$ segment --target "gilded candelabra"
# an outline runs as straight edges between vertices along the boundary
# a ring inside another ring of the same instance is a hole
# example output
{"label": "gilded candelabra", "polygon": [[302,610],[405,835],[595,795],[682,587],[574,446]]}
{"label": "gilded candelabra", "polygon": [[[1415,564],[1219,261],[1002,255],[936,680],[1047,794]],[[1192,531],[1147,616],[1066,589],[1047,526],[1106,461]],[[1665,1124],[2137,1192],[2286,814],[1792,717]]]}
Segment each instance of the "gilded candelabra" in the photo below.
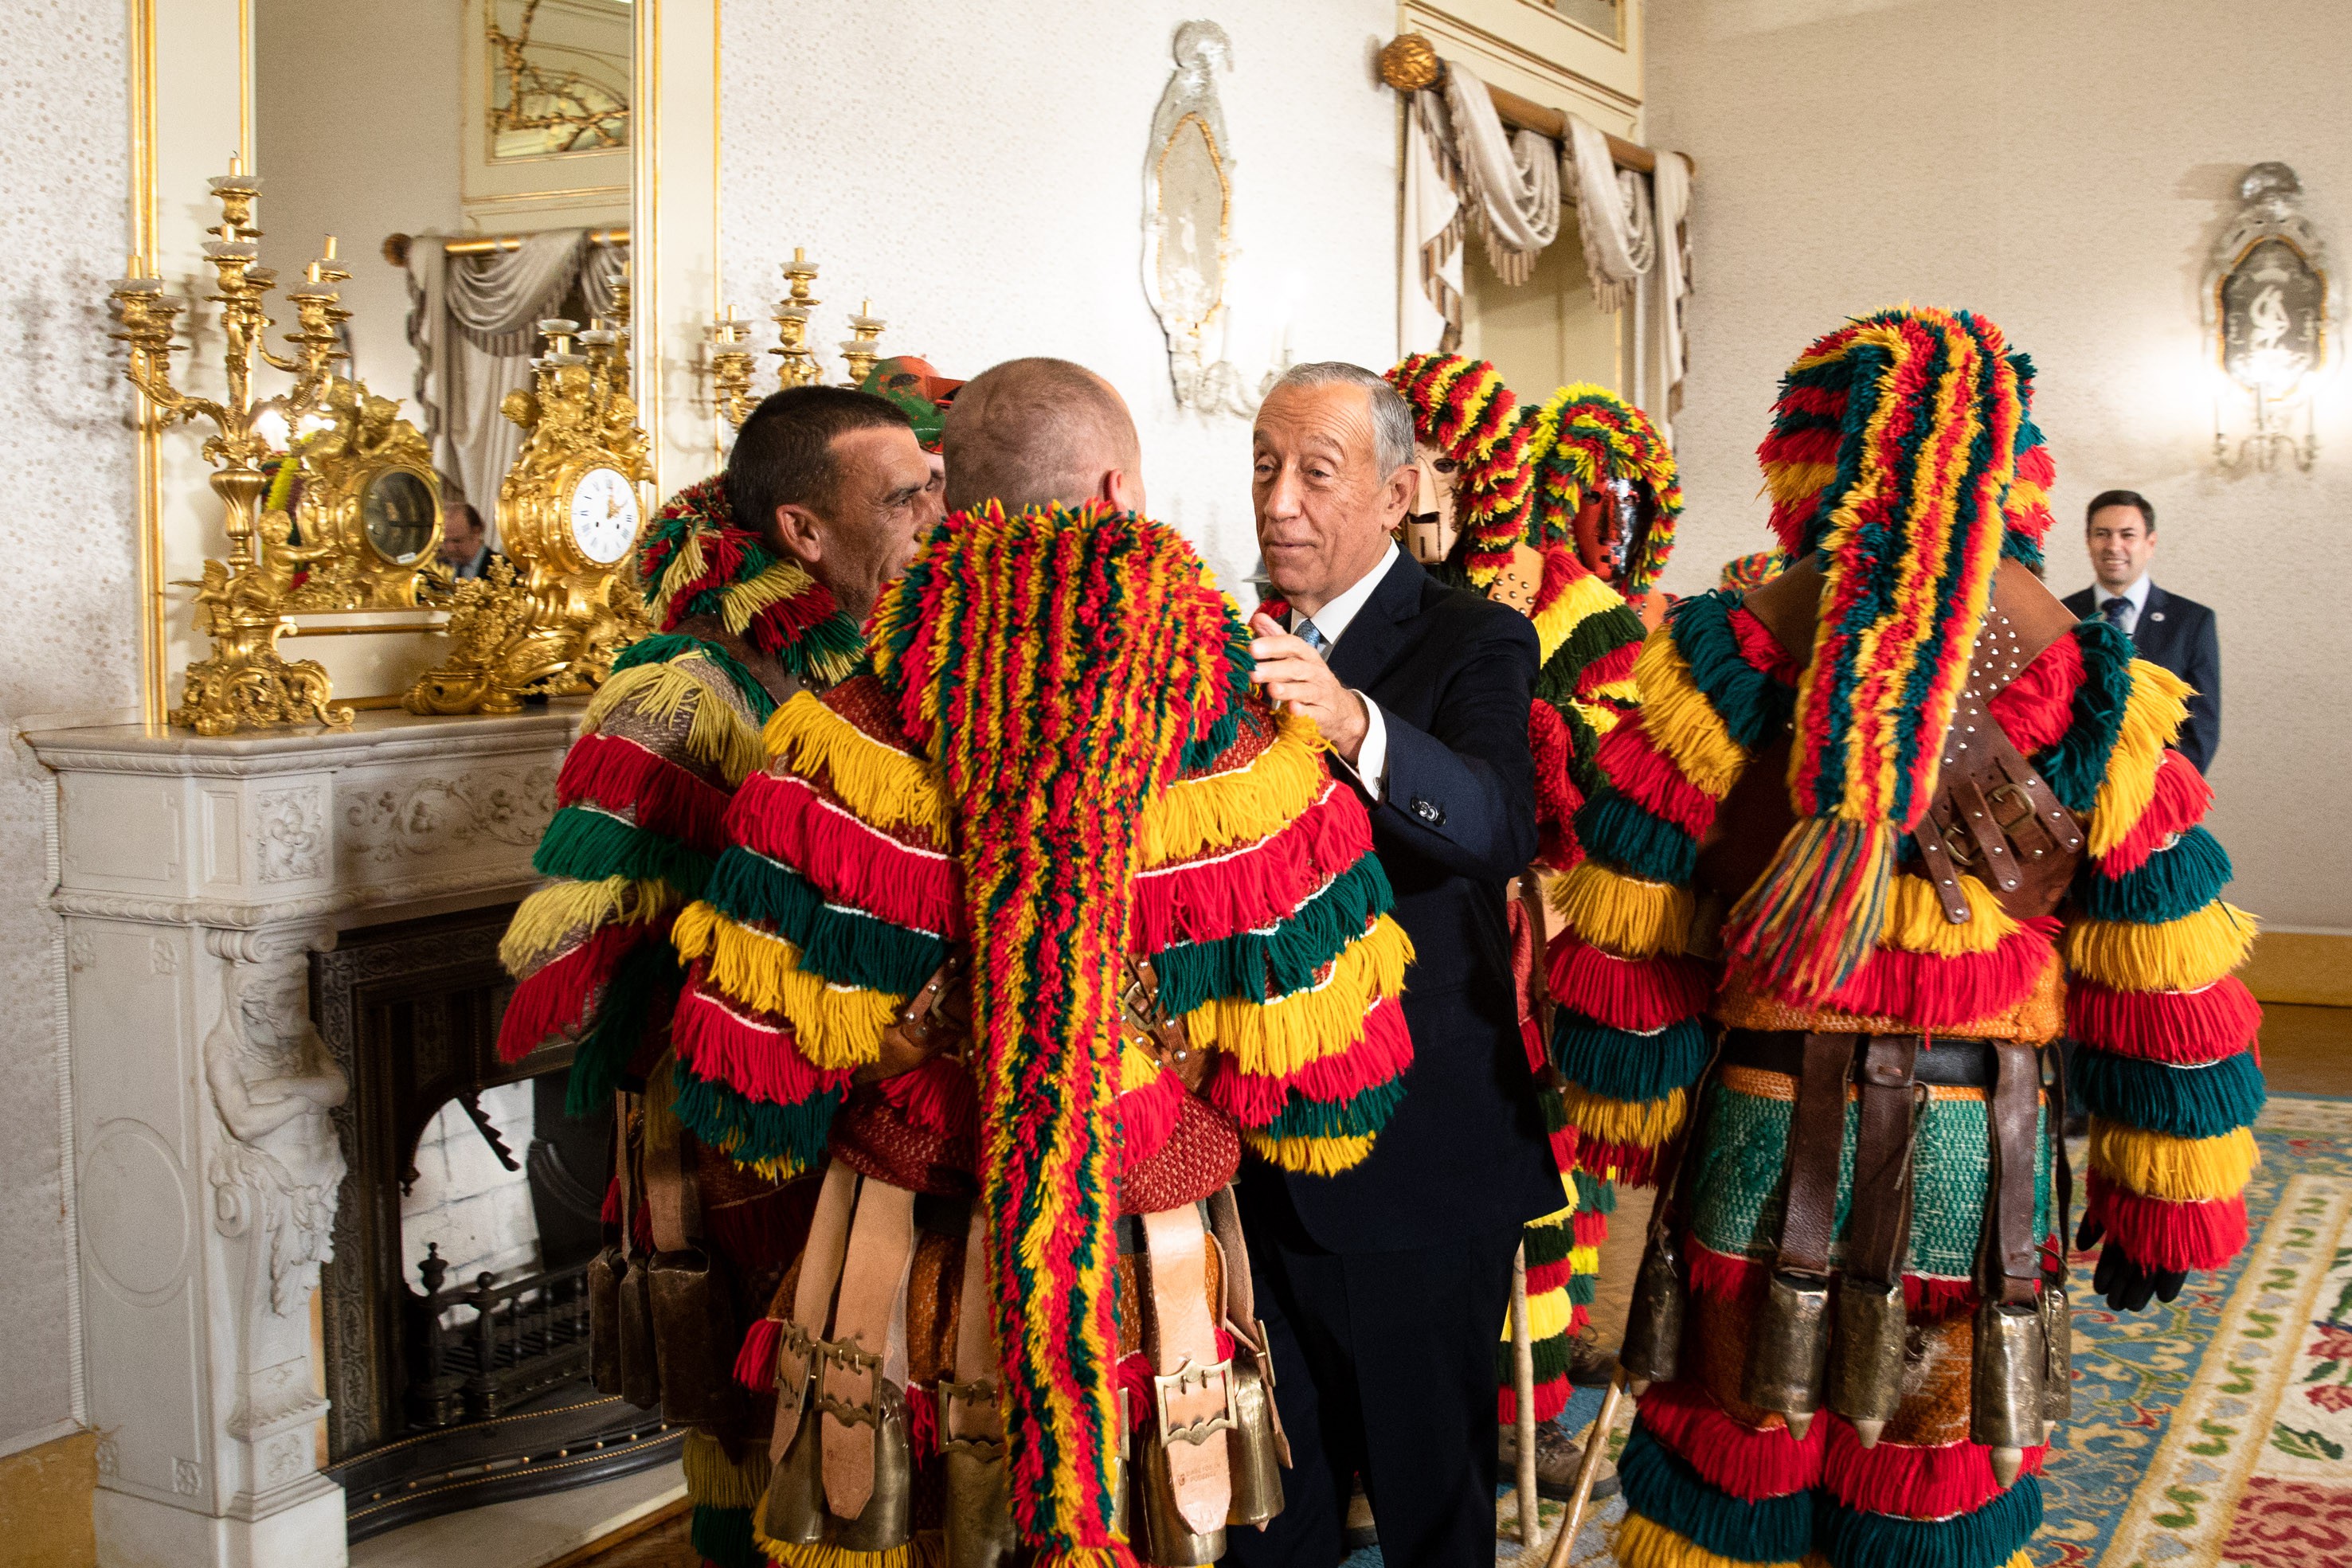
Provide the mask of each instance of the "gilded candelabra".
{"label": "gilded candelabra", "polygon": [[788,286],[787,297],[777,303],[773,319],[778,328],[780,347],[769,352],[781,358],[778,374],[780,390],[817,382],[821,373],[814,356],[808,346],[806,335],[812,313],[820,301],[810,289],[819,272],[816,265],[806,260],[804,248],[796,247],[793,259],[782,267]]}
{"label": "gilded candelabra", "polygon": [[710,327],[707,362],[717,406],[732,426],[740,429],[758,401],[753,393],[754,361],[749,343],[750,323],[739,320],[735,306],[727,307],[724,317]]}
{"label": "gilded candelabra", "polygon": [[[110,296],[121,329],[110,335],[131,349],[126,375],[145,397],[160,428],[205,419],[215,427],[200,450],[215,470],[208,481],[224,504],[229,559],[207,561],[195,597],[197,625],[213,640],[213,653],[186,668],[182,705],[170,711],[169,720],[209,737],[307,721],[335,727],[350,725],[352,709],[331,704],[331,687],[324,669],[314,661],[288,662],[278,653],[287,601],[306,553],[292,546],[290,518],[260,509],[269,482],[259,465],[274,453],[259,422],[273,412],[291,429],[322,406],[341,349],[337,329],[351,314],[340,307],[335,285],[351,276],[335,263],[332,241],[288,295],[297,308],[298,329],[287,336],[295,352],[284,358],[269,350],[265,340],[271,322],[263,302],[276,284],[273,270],[260,267],[254,210],[263,183],[232,156],[230,172],[207,182],[223,214],[204,249],[218,287],[206,299],[221,307],[226,392],[221,399],[188,395],[173,383],[173,328],[187,301],[165,294],[163,281],[136,255]],[[274,397],[256,398],[257,363],[294,375],[293,388]]]}
{"label": "gilded candelabra", "polygon": [[887,323],[872,314],[871,299],[863,300],[860,312],[849,318],[853,337],[838,344],[848,376],[846,384],[854,388],[862,385],[881,356],[879,339]]}

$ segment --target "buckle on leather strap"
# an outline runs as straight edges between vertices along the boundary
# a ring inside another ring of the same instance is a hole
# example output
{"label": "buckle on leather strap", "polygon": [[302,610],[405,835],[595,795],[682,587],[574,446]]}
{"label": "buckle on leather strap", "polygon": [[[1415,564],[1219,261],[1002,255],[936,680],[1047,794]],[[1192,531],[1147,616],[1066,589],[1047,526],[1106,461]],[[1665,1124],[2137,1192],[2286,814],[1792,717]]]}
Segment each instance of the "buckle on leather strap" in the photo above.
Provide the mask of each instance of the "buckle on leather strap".
{"label": "buckle on leather strap", "polygon": [[864,1424],[880,1429],[882,1380],[880,1374],[883,1356],[864,1351],[856,1341],[832,1342],[818,1340],[812,1342],[820,1366],[836,1367],[850,1377],[864,1375],[870,1377],[867,1395],[863,1402],[840,1398],[827,1392],[822,1372],[817,1379],[817,1408],[847,1424]]}
{"label": "buckle on leather strap", "polygon": [[[1180,1440],[1197,1446],[1215,1432],[1234,1430],[1239,1423],[1230,1357],[1197,1369],[1188,1356],[1173,1373],[1155,1375],[1153,1379],[1157,1415],[1158,1435],[1162,1445]],[[1222,1409],[1218,1412],[1178,1426],[1171,1414],[1170,1399],[1195,1391],[1208,1391],[1212,1378],[1217,1379],[1222,1391]]]}
{"label": "buckle on leather strap", "polygon": [[[1006,1447],[1002,1433],[1002,1417],[998,1408],[998,1378],[990,1375],[963,1383],[941,1376],[934,1385],[939,1406],[939,1445],[940,1453],[965,1452],[987,1462],[1002,1458]],[[977,1406],[995,1416],[998,1432],[964,1435],[956,1431],[957,1407],[959,1402]]]}

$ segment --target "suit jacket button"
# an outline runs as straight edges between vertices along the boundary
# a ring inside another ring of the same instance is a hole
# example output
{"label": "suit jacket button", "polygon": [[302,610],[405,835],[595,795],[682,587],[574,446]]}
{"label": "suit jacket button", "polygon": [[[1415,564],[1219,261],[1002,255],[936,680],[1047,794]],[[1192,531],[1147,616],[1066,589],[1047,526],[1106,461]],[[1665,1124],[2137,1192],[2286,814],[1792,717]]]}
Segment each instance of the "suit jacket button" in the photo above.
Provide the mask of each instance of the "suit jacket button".
{"label": "suit jacket button", "polygon": [[1415,797],[1410,804],[1414,814],[1426,823],[1433,825],[1442,824],[1444,813],[1436,806],[1424,798]]}

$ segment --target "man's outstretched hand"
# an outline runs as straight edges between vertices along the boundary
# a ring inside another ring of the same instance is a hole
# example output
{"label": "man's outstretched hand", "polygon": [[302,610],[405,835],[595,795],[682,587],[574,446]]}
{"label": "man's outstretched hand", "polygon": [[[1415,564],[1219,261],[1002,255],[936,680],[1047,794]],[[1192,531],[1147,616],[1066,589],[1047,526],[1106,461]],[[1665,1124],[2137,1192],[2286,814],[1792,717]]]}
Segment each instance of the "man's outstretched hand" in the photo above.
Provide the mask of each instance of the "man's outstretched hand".
{"label": "man's outstretched hand", "polygon": [[[2112,1311],[2136,1312],[2146,1309],[2152,1301],[2173,1301],[2184,1286],[2187,1275],[2185,1270],[2150,1270],[2130,1257],[2117,1243],[2109,1239],[2104,1245],[2094,1274],[2093,1291],[2104,1297]],[[2081,1225],[2076,1241],[2077,1251],[2100,1243],[2104,1230],[2087,1215]]]}
{"label": "man's outstretched hand", "polygon": [[1278,707],[1311,718],[1332,750],[1352,765],[1356,761],[1370,724],[1363,699],[1339,683],[1324,659],[1302,639],[1285,630],[1270,614],[1261,612],[1251,618],[1255,666],[1251,678]]}

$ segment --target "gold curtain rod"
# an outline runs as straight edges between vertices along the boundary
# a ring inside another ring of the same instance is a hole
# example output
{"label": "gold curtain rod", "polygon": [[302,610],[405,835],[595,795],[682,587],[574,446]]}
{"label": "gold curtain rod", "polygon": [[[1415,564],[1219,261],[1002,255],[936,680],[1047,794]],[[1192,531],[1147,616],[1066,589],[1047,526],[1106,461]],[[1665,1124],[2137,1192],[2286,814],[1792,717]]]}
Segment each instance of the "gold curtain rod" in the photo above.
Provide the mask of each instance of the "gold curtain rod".
{"label": "gold curtain rod", "polygon": [[[1424,35],[1410,33],[1401,35],[1383,48],[1379,58],[1381,79],[1397,91],[1407,93],[1444,85],[1449,69]],[[1566,112],[1543,105],[1490,83],[1486,88],[1501,120],[1507,125],[1537,132],[1557,141],[1566,142],[1569,131]],[[1604,131],[1614,164],[1654,175],[1659,155],[1652,149]],[[1691,173],[1696,176],[1696,162],[1690,162]]]}
{"label": "gold curtain rod", "polygon": [[[519,250],[526,235],[512,235],[490,236],[467,236],[442,241],[443,248],[449,256],[475,256]],[[387,236],[381,250],[388,263],[395,267],[405,267],[414,236],[396,233]],[[627,225],[589,231],[586,241],[593,246],[625,247],[631,244],[631,232]]]}

